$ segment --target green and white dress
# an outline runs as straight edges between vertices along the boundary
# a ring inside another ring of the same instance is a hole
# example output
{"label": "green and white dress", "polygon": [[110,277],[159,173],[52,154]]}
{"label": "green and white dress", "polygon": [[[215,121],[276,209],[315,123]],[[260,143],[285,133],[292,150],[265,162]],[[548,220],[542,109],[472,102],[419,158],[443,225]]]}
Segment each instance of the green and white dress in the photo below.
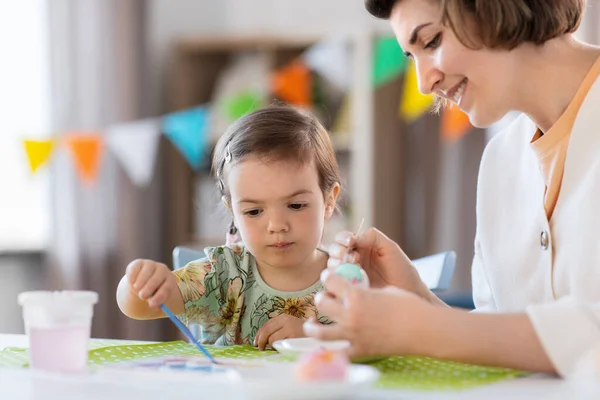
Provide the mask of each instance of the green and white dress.
{"label": "green and white dress", "polygon": [[184,323],[200,325],[202,329],[201,342],[207,344],[227,345],[242,344],[252,344],[259,329],[270,319],[282,314],[287,314],[304,320],[315,316],[320,323],[328,324],[332,322],[325,316],[319,313],[314,302],[314,295],[324,289],[320,280],[305,290],[294,292],[280,292],[268,286],[262,279],[258,271],[255,257],[242,246],[235,244],[230,246],[210,247],[205,249],[206,258],[190,262],[184,268],[174,271],[185,306],[185,314],[180,316]]}

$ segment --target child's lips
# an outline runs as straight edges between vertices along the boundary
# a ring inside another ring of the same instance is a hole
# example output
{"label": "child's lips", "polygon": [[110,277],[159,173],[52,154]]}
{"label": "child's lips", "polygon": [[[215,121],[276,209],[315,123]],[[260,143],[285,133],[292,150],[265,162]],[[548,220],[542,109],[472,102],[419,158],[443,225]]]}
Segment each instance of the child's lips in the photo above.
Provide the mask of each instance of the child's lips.
{"label": "child's lips", "polygon": [[278,249],[284,249],[289,247],[295,243],[292,242],[279,242],[269,245],[269,247],[270,247]]}

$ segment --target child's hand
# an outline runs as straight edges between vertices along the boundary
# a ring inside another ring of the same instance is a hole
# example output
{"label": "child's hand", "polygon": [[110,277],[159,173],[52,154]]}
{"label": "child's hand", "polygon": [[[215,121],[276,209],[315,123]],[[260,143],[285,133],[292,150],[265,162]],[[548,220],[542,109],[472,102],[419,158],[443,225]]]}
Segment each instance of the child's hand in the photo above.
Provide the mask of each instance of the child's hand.
{"label": "child's hand", "polygon": [[162,304],[166,302],[177,289],[177,285],[175,277],[166,265],[150,260],[137,259],[131,262],[126,269],[126,274],[131,290],[142,300],[147,301],[149,306],[153,308],[157,308]]}
{"label": "child's hand", "polygon": [[303,331],[303,325],[305,320],[286,314],[282,314],[267,321],[258,331],[254,341],[254,345],[258,346],[259,350],[265,350],[267,344],[272,347],[273,343],[279,340],[290,338],[306,337]]}

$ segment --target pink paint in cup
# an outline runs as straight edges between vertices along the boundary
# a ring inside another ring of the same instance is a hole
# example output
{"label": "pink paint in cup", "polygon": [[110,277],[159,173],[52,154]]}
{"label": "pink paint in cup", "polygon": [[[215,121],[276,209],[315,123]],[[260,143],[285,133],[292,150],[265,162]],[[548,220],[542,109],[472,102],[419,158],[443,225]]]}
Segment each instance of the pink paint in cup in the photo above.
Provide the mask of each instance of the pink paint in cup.
{"label": "pink paint in cup", "polygon": [[19,294],[18,302],[23,308],[23,316],[26,334],[29,338],[29,360],[31,369],[65,373],[76,373],[85,372],[87,368],[88,352],[88,343],[90,336],[93,307],[98,301],[98,293],[89,291],[34,291]]}

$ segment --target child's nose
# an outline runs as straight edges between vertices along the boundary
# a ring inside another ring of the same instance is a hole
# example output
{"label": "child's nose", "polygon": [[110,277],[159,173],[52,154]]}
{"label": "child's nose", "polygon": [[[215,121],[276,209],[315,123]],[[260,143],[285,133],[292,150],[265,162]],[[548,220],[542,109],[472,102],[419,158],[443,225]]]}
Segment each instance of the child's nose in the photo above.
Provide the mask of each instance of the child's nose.
{"label": "child's nose", "polygon": [[287,220],[284,215],[278,213],[271,216],[269,223],[268,229],[270,233],[274,233],[287,232],[289,229],[289,224]]}

